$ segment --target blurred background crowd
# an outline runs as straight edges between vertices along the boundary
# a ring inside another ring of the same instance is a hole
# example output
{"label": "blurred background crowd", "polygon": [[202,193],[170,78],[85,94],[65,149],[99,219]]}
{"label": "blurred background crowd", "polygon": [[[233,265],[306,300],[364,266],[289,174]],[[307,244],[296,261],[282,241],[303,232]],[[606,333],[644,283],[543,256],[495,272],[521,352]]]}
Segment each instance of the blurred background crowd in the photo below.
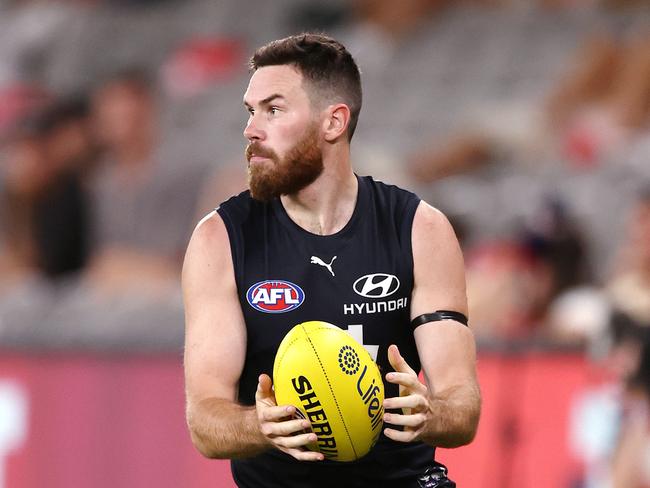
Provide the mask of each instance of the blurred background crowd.
{"label": "blurred background crowd", "polygon": [[0,344],[15,347],[165,350],[182,345],[183,319],[179,274],[185,247],[196,221],[230,195],[246,189],[243,128],[246,116],[241,100],[248,78],[246,59],[263,42],[305,30],[325,31],[344,42],[362,69],[364,103],[352,148],[355,171],[409,188],[448,215],[460,238],[466,259],[470,319],[482,349],[573,348],[585,352],[609,380],[575,400],[573,445],[587,467],[574,487],[603,487],[604,471],[615,474],[613,487],[650,487],[650,4],[647,0],[285,0],[0,0]]}

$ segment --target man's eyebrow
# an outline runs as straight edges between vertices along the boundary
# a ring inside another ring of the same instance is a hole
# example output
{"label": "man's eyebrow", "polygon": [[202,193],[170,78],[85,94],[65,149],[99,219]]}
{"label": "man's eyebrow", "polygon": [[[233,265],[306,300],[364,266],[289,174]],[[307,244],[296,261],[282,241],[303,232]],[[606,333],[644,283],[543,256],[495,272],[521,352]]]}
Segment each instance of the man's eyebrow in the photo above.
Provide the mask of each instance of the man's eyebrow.
{"label": "man's eyebrow", "polygon": [[[259,105],[264,106],[269,104],[274,100],[279,98],[284,100],[286,98],[282,95],[277,93],[275,93],[264,99],[260,101]],[[244,101],[244,105],[248,108],[251,108],[251,106],[248,102]]]}

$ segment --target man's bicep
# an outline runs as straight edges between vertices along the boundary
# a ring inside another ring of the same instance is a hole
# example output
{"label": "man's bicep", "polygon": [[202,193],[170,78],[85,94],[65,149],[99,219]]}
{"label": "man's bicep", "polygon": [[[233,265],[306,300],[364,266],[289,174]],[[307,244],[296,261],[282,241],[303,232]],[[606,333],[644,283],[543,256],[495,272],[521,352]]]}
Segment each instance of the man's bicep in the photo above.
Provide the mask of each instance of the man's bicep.
{"label": "man's bicep", "polygon": [[227,231],[219,215],[214,212],[200,222],[193,234],[187,251],[183,268],[183,291],[185,310],[185,342],[184,363],[187,400],[189,404],[213,397],[235,400],[238,381],[244,364],[246,345],[246,334],[244,321],[238,298]]}
{"label": "man's bicep", "polygon": [[[445,216],[422,201],[415,215],[412,234],[414,266],[414,285],[411,309],[411,318],[443,310],[460,313],[468,316],[464,266],[462,253],[453,229]],[[469,328],[454,320],[442,320],[419,325],[414,332],[415,338],[423,370],[428,382],[437,392],[469,382],[474,382],[476,378],[475,368],[476,356],[474,336]]]}
{"label": "man's bicep", "polygon": [[411,319],[421,315],[441,310],[457,312],[467,315],[467,302],[463,256],[455,234],[451,225],[444,215],[424,202],[421,202],[416,212],[412,232],[412,243],[414,266],[414,284],[411,303]]}

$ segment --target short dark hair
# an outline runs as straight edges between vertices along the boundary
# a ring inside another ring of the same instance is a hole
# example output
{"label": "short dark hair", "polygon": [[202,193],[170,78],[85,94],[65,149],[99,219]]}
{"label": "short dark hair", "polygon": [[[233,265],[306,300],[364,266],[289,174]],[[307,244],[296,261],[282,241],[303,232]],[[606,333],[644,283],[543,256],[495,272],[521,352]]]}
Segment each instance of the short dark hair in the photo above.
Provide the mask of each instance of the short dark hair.
{"label": "short dark hair", "polygon": [[348,129],[348,141],[352,138],[355,131],[362,103],[362,94],[359,68],[352,56],[343,45],[334,39],[322,34],[305,33],[270,42],[259,48],[250,59],[249,68],[253,71],[265,66],[286,65],[291,65],[297,68],[316,93],[344,103],[349,107],[351,114]]}

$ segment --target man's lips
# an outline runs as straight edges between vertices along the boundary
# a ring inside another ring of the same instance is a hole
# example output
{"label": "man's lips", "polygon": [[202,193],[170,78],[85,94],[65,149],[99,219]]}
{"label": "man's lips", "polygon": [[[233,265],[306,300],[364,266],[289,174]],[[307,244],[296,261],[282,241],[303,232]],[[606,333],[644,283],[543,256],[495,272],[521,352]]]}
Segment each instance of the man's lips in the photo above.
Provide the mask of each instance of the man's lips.
{"label": "man's lips", "polygon": [[269,157],[260,155],[252,154],[249,159],[249,163],[254,163],[266,161],[270,159]]}
{"label": "man's lips", "polygon": [[263,161],[273,159],[272,154],[260,147],[254,144],[252,144],[247,147],[245,151],[247,159],[250,163],[262,162]]}

